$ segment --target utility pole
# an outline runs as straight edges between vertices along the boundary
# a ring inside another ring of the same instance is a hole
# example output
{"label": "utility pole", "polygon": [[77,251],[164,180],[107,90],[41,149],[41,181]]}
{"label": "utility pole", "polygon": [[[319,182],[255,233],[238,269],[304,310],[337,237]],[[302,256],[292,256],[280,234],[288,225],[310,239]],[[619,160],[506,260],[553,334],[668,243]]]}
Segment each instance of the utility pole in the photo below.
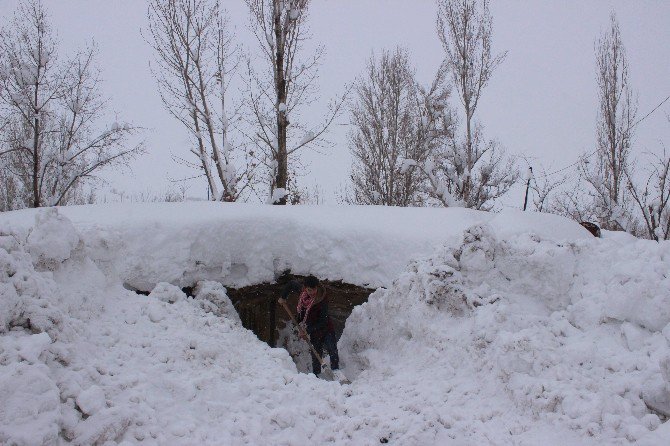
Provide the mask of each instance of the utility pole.
{"label": "utility pole", "polygon": [[524,202],[523,207],[523,211],[526,211],[530,182],[533,177],[532,167],[529,167],[527,172],[526,175],[526,188]]}

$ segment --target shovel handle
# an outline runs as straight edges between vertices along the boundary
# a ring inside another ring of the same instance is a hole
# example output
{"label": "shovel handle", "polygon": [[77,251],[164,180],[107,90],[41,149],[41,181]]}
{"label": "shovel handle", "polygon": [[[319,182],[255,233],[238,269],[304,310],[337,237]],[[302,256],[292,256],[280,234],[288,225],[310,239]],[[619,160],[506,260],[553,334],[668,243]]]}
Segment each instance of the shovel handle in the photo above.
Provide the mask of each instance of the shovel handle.
{"label": "shovel handle", "polygon": [[[318,354],[316,350],[312,344],[309,340],[307,342],[313,355],[315,356],[323,368],[326,365],[322,357]],[[285,302],[285,300],[281,300],[280,304],[285,310],[290,317],[294,325],[298,325],[298,324],[292,312]]]}

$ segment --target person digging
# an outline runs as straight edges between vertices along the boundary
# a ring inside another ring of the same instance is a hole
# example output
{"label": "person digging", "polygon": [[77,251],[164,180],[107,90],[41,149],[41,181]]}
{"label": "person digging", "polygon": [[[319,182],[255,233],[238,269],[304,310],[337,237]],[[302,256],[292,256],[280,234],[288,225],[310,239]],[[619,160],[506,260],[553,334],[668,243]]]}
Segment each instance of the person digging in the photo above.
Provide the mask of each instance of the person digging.
{"label": "person digging", "polygon": [[[330,319],[328,309],[328,297],[325,289],[314,276],[307,276],[302,285],[297,281],[290,281],[278,301],[285,309],[294,322],[298,324],[300,338],[311,344],[312,368],[314,374],[318,376],[325,364],[322,358],[324,347],[330,358],[330,367],[334,378],[342,382],[348,382],[339,370],[339,358],[334,327]],[[297,308],[297,321],[286,304],[286,300],[291,292],[300,292]]]}

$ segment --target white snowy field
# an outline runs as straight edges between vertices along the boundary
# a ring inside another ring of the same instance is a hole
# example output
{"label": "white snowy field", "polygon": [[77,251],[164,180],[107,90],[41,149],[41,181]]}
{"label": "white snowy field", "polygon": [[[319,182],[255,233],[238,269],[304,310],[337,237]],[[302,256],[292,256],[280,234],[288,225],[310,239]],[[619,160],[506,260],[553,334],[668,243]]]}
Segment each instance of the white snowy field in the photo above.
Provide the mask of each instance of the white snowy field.
{"label": "white snowy field", "polygon": [[[515,212],[496,214],[459,209],[410,209],[375,207],[282,207],[201,203],[88,206],[0,213],[0,444],[17,445],[51,444],[270,445],[336,444],[459,445],[670,444],[670,425],[646,408],[642,395],[660,395],[670,387],[670,245],[609,233],[597,240],[574,222],[550,215]],[[236,286],[267,282],[289,267],[293,272],[381,288],[348,319],[339,347],[345,372],[353,384],[342,385],[299,373],[285,350],[269,348],[242,326],[220,283]],[[195,298],[188,298],[176,287],[197,284]],[[124,288],[123,284],[153,293],[143,297]]]}

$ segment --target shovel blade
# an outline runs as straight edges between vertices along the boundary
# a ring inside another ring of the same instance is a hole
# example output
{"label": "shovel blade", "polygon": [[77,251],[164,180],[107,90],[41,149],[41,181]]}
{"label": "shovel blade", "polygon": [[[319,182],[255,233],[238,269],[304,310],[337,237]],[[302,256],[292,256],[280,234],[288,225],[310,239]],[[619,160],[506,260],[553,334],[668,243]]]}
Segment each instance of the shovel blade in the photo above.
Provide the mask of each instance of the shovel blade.
{"label": "shovel blade", "polygon": [[345,375],[339,370],[331,370],[331,374],[333,375],[333,379],[336,380],[342,384],[351,384],[351,381],[347,379]]}
{"label": "shovel blade", "polygon": [[322,367],[322,372],[319,374],[319,378],[329,381],[336,381],[342,384],[352,384],[340,370],[333,370],[325,363]]}

